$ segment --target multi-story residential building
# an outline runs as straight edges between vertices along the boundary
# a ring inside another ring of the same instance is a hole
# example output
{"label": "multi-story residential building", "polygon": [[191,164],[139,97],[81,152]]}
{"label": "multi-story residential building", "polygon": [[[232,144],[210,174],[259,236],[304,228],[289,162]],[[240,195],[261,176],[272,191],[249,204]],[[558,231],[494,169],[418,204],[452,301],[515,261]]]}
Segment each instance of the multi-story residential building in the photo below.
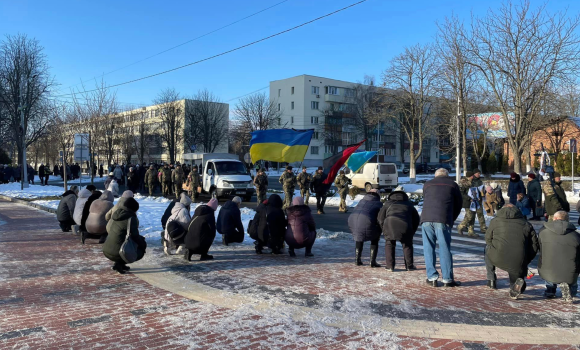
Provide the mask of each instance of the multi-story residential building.
{"label": "multi-story residential building", "polygon": [[[302,75],[294,77],[270,82],[270,97],[277,105],[278,110],[282,113],[278,124],[279,128],[314,129],[314,134],[303,163],[307,166],[317,166],[322,165],[323,160],[348,145],[361,141],[363,137],[357,132],[357,128],[347,121],[352,118],[351,109],[356,97],[356,83],[308,75]],[[377,151],[382,161],[387,162],[409,162],[408,151],[403,157],[401,150],[409,149],[408,142],[401,142],[401,133],[381,123],[374,128],[370,150]],[[440,153],[434,140],[425,142],[423,149],[423,155],[419,162],[430,163],[439,162]],[[361,149],[365,149],[364,144]]]}

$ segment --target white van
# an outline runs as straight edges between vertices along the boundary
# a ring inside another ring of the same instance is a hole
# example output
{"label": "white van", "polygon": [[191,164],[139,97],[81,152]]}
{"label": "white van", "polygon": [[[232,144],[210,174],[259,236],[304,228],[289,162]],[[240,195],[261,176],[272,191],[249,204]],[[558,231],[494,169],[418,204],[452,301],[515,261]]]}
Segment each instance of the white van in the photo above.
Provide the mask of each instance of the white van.
{"label": "white van", "polygon": [[377,189],[394,190],[398,185],[398,173],[396,163],[367,163],[355,173],[350,173],[346,175],[352,180],[352,184],[360,188],[364,188],[367,193],[372,189]]}
{"label": "white van", "polygon": [[189,154],[184,154],[184,158],[187,163],[188,161],[201,167],[202,192],[207,193],[216,198],[222,197],[241,196],[245,202],[250,200],[255,190],[252,179],[245,165],[239,160],[237,155],[220,153],[191,153]]}

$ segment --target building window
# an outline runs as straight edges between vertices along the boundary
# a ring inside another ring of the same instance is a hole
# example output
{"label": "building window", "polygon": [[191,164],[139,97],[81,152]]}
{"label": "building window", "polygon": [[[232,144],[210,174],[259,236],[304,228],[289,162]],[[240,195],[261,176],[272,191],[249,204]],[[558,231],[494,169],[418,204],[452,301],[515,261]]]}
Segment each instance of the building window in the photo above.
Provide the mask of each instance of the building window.
{"label": "building window", "polygon": [[282,96],[281,95],[281,89],[278,89],[278,97]]}
{"label": "building window", "polygon": [[319,132],[314,132],[312,138],[318,140],[319,138]]}
{"label": "building window", "polygon": [[278,126],[282,125],[281,124],[281,118],[277,118],[278,120]]}
{"label": "building window", "polygon": [[295,117],[291,116],[291,124],[295,123],[294,122],[294,118]]}
{"label": "building window", "polygon": [[315,101],[311,101],[311,109],[316,110],[320,109],[319,108],[319,102]]}
{"label": "building window", "polygon": [[339,95],[339,91],[337,87],[328,86],[327,88],[326,86],[326,93],[332,95]]}
{"label": "building window", "polygon": [[293,96],[294,92],[294,87],[291,87],[291,93]]}
{"label": "building window", "polygon": [[312,146],[310,147],[311,151],[310,153],[313,155],[315,155],[319,154],[319,147],[317,146]]}
{"label": "building window", "polygon": [[392,148],[386,148],[384,153],[387,156],[395,156],[396,154],[396,149]]}
{"label": "building window", "polygon": [[281,104],[278,104],[278,111],[281,111]]}
{"label": "building window", "polygon": [[394,135],[386,135],[384,136],[385,138],[385,142],[390,143],[396,143],[396,136]]}
{"label": "building window", "polygon": [[159,117],[159,111],[157,108],[155,111],[155,117]]}
{"label": "building window", "polygon": [[355,95],[355,90],[353,89],[346,88],[344,89],[345,91],[345,96],[348,97],[354,97]]}
{"label": "building window", "polygon": [[318,124],[319,122],[319,117],[317,116],[311,116],[311,124]]}
{"label": "building window", "polygon": [[312,86],[311,89],[312,94],[317,95],[319,95],[319,87],[317,86]]}
{"label": "building window", "polygon": [[291,108],[293,111],[294,107],[294,101],[292,101],[291,104]]}

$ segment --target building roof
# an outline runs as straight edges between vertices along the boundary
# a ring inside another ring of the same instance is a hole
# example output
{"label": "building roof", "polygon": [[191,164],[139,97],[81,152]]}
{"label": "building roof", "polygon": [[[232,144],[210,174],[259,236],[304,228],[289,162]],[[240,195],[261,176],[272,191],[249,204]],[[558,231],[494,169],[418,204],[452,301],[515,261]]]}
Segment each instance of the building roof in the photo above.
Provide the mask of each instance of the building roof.
{"label": "building roof", "polygon": [[354,82],[350,82],[342,80],[332,78],[316,76],[315,75],[301,74],[303,75],[299,75],[282,79],[274,80],[269,83],[295,78],[302,77],[322,78],[321,79],[333,80],[339,82],[341,82],[347,84],[358,84]]}

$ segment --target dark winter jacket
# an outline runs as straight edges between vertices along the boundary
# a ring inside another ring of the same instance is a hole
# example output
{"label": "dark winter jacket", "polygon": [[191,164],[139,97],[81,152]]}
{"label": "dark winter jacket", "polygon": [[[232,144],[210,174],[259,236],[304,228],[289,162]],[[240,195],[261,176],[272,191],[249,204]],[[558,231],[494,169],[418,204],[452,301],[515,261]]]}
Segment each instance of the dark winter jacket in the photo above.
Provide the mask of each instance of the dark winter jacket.
{"label": "dark winter jacket", "polygon": [[421,223],[426,222],[442,223],[452,227],[460,213],[462,208],[462,196],[459,187],[451,177],[437,177],[424,183],[423,191],[424,199],[423,206],[423,210],[421,214]]}
{"label": "dark winter jacket", "polygon": [[208,252],[216,236],[216,228],[214,210],[210,207],[206,205],[199,205],[196,209],[193,217],[189,225],[187,234],[186,234],[184,243],[186,248],[190,250],[190,253],[204,255]]}
{"label": "dark winter jacket", "polygon": [[127,226],[129,218],[131,219],[130,227],[129,228],[130,236],[138,246],[138,260],[144,256],[147,245],[144,237],[139,235],[139,221],[136,214],[138,210],[139,206],[138,202],[133,198],[127,198],[114,213],[111,220],[107,223],[106,230],[108,233],[107,239],[103,245],[103,254],[109,259],[116,262],[120,262],[123,261],[119,253],[121,247],[127,236]]}
{"label": "dark winter jacket", "polygon": [[216,226],[217,232],[226,236],[228,243],[239,243],[243,242],[244,238],[244,229],[241,218],[241,213],[239,208],[237,204],[230,200],[225,203],[221,208],[218,215]]}
{"label": "dark winter jacket", "polygon": [[370,241],[379,239],[382,232],[377,220],[379,212],[383,205],[380,200],[380,196],[376,193],[372,192],[366,194],[363,198],[357,205],[348,219],[348,225],[355,241],[359,242]]}
{"label": "dark winter jacket", "polygon": [[521,201],[517,201],[516,206],[522,213],[524,217],[527,217],[530,213],[531,215],[531,209],[529,201],[529,198],[526,196],[524,196]]}
{"label": "dark winter jacket", "polygon": [[519,209],[515,207],[504,207],[497,212],[496,217],[490,223],[485,235],[487,255],[494,266],[513,274],[525,275],[529,263],[533,260],[537,253],[539,248],[538,241],[534,230],[532,226],[524,217]]}
{"label": "dark winter jacket", "polygon": [[142,166],[140,166],[137,172],[138,174],[139,179],[139,183],[144,183],[145,181],[145,175],[147,170],[143,164]]}
{"label": "dark winter jacket", "polygon": [[74,191],[69,190],[62,194],[62,198],[57,209],[57,218],[59,222],[73,221],[73,215],[76,203],[77,196]]}
{"label": "dark winter jacket", "polygon": [[311,190],[319,196],[326,196],[327,191],[330,187],[331,186],[323,183],[327,178],[327,174],[323,173],[321,174],[317,172],[313,177],[313,179],[311,183]]}
{"label": "dark winter jacket", "polygon": [[114,198],[111,192],[105,191],[100,198],[92,202],[89,209],[89,214],[85,223],[85,227],[87,231],[92,234],[102,235],[107,233],[106,229],[107,221],[105,218],[106,213],[114,206],[113,202]]}
{"label": "dark winter jacket", "polygon": [[460,179],[459,186],[462,197],[462,208],[467,209],[469,209],[471,205],[472,199],[469,195],[470,189],[471,188],[473,187],[470,179],[464,177]]}
{"label": "dark winter jacket", "polygon": [[545,181],[542,187],[542,189],[545,195],[545,210],[548,215],[554,215],[558,211],[562,210],[568,212],[570,211],[570,206],[566,196],[565,192],[561,186],[562,182],[556,182],[552,185],[549,181]]}
{"label": "dark winter jacket", "polygon": [[266,213],[267,199],[257,206],[254,217],[249,223],[248,232],[251,238],[263,244],[267,244],[269,237],[269,232],[265,223],[261,224],[263,216],[264,223],[266,219]]}
{"label": "dark winter jacket", "polygon": [[529,180],[527,190],[529,199],[538,205],[541,205],[542,199],[542,192],[541,185],[538,179],[534,179],[530,181]]}
{"label": "dark winter jacket", "polygon": [[166,209],[164,213],[161,218],[161,221],[162,227],[165,231],[166,225],[166,224],[170,216],[171,216],[172,210],[176,203],[179,202],[180,199],[178,198],[173,200],[172,200]]}
{"label": "dark winter jacket", "polygon": [[[286,231],[287,222],[283,209],[282,211],[283,202],[280,196],[276,194],[272,194],[268,199],[265,212],[266,213],[267,229],[269,232],[269,237],[268,246],[273,249],[281,249],[283,244]],[[263,222],[261,219],[261,225]]]}
{"label": "dark winter jacket", "polygon": [[397,240],[399,241],[412,239],[419,225],[420,217],[412,202],[410,202],[406,193],[402,191],[396,191],[391,193],[381,209],[378,216],[378,221],[386,240]]}
{"label": "dark winter jacket", "polygon": [[85,226],[90,212],[90,208],[93,202],[100,198],[103,193],[100,191],[94,191],[89,197],[86,202],[83,208],[81,219],[80,229],[84,231],[86,231],[86,227]]}
{"label": "dark winter jacket", "polygon": [[566,221],[558,220],[544,223],[544,227],[539,232],[539,241],[541,253],[538,263],[539,274],[544,280],[554,283],[565,283],[572,284],[576,283],[580,272],[580,234],[577,233],[574,225]]}
{"label": "dark winter jacket", "polygon": [[517,199],[517,194],[520,193],[526,194],[526,189],[523,182],[518,174],[515,174],[515,180],[510,178],[510,181],[508,187],[508,195],[510,199],[510,203],[516,205]]}
{"label": "dark winter jacket", "polygon": [[139,177],[136,171],[129,171],[127,175],[127,184],[130,189],[137,189],[139,185]]}
{"label": "dark winter jacket", "polygon": [[296,205],[287,208],[287,217],[288,222],[285,237],[286,242],[290,248],[298,249],[306,247],[312,247],[316,238],[316,227],[315,222],[311,213],[311,210],[308,205]]}

